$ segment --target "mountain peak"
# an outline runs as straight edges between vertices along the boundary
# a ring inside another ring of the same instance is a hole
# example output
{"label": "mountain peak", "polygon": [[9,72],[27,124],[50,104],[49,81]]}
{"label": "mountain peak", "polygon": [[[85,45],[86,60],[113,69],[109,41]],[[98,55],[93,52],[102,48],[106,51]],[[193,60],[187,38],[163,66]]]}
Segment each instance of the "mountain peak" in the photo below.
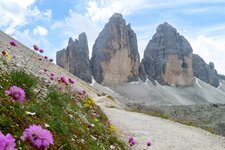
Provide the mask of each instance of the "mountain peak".
{"label": "mountain peak", "polygon": [[173,26],[166,22],[165,22],[161,24],[157,27],[156,31],[161,33],[162,32],[166,32],[170,31],[173,32],[177,32],[176,28],[173,27]]}

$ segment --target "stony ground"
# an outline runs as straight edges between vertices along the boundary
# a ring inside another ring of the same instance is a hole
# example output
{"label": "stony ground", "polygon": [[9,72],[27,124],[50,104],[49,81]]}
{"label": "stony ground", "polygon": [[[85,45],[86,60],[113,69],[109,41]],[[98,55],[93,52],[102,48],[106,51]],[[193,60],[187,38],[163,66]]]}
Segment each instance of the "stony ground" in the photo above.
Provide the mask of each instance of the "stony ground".
{"label": "stony ground", "polygon": [[134,134],[138,141],[138,145],[133,149],[140,150],[146,148],[145,142],[150,138],[153,142],[153,146],[148,150],[209,150],[221,150],[225,149],[225,138],[223,137],[212,134],[204,130],[197,128],[180,124],[175,122],[155,117],[139,113],[129,111],[125,110],[116,104],[112,100],[111,102],[104,97],[97,98],[97,104],[100,105],[103,110],[109,118],[112,123],[118,128],[124,138],[126,138]]}

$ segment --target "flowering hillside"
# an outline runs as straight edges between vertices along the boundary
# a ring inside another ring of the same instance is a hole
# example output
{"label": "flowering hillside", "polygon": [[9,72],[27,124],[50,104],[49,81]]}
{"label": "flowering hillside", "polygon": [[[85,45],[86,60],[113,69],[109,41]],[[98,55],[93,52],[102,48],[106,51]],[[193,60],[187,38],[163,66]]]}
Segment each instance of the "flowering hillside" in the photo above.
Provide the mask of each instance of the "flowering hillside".
{"label": "flowering hillside", "polygon": [[[10,58],[9,51],[12,51],[18,47],[16,41],[10,41],[9,44],[2,46],[0,50],[1,54],[0,59],[0,136],[0,150],[27,149],[85,149],[83,150],[91,149],[95,150],[106,149],[127,149],[125,144],[118,139],[117,136],[116,130],[109,122],[107,118],[100,108],[95,104],[93,99],[86,94],[85,90],[74,88],[75,81],[65,75],[57,76],[54,72],[50,72],[47,68],[41,71],[48,77],[48,81],[44,80],[40,77],[31,73],[26,69],[28,65],[33,63],[33,58],[36,53],[44,53],[44,51],[35,45],[33,46],[34,50],[32,55],[28,57],[25,64],[19,67],[10,67],[12,66],[17,66],[11,62],[13,58]],[[39,55],[39,61],[40,65],[44,62],[52,63],[53,59],[49,59],[48,57]]]}

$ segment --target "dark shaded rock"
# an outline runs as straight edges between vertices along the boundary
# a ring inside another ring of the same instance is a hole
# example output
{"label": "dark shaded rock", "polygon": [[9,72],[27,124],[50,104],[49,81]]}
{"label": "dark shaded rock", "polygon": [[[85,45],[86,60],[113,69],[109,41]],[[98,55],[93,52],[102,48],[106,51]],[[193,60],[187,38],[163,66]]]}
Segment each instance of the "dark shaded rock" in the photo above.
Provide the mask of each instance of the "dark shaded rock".
{"label": "dark shaded rock", "polygon": [[193,54],[193,72],[196,77],[205,82],[210,84],[211,85],[215,87],[218,87],[219,85],[219,74],[218,76],[217,72],[214,67],[214,65],[211,61],[208,65],[199,55],[195,54]]}
{"label": "dark shaded rock", "polygon": [[157,31],[149,42],[144,52],[144,57],[142,61],[145,71],[149,78],[151,78],[157,81],[161,84],[173,85],[178,86],[188,86],[193,85],[195,80],[192,69],[192,53],[193,51],[188,41],[181,35],[177,31],[177,30],[167,23],[163,23],[158,26],[156,31]]}
{"label": "dark shaded rock", "polygon": [[98,83],[107,84],[114,84],[123,82],[138,81],[138,70],[140,62],[139,57],[136,34],[134,32],[131,28],[130,24],[126,25],[126,23],[121,14],[115,13],[109,20],[109,21],[105,26],[103,30],[102,30],[97,38],[93,47],[91,63],[92,65],[92,73],[94,78]]}
{"label": "dark shaded rock", "polygon": [[225,80],[225,75],[219,74],[218,73],[219,79]]}
{"label": "dark shaded rock", "polygon": [[72,38],[69,38],[68,44],[67,48],[57,52],[56,61],[59,66],[67,70],[76,76],[85,81],[89,83],[93,82],[92,81],[92,77],[89,58],[89,53],[87,37],[85,33],[81,33],[78,38],[78,41],[77,38],[74,42]]}

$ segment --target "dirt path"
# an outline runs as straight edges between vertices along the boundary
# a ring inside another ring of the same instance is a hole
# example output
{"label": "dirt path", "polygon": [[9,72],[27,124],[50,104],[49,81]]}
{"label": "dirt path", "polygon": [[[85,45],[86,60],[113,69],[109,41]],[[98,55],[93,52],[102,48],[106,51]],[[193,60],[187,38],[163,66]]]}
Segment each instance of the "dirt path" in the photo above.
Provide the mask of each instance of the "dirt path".
{"label": "dirt path", "polygon": [[135,134],[135,137],[138,141],[138,145],[134,148],[137,150],[141,150],[146,147],[146,141],[150,138],[153,142],[153,146],[148,150],[209,150],[225,150],[225,138],[210,133],[201,129],[176,123],[172,121],[166,120],[159,118],[139,113],[127,111],[123,109],[117,105],[111,100],[104,97],[99,97],[101,98],[96,98],[96,102],[102,109],[106,114],[113,125],[117,127],[122,134],[123,138],[127,139],[129,135]]}

